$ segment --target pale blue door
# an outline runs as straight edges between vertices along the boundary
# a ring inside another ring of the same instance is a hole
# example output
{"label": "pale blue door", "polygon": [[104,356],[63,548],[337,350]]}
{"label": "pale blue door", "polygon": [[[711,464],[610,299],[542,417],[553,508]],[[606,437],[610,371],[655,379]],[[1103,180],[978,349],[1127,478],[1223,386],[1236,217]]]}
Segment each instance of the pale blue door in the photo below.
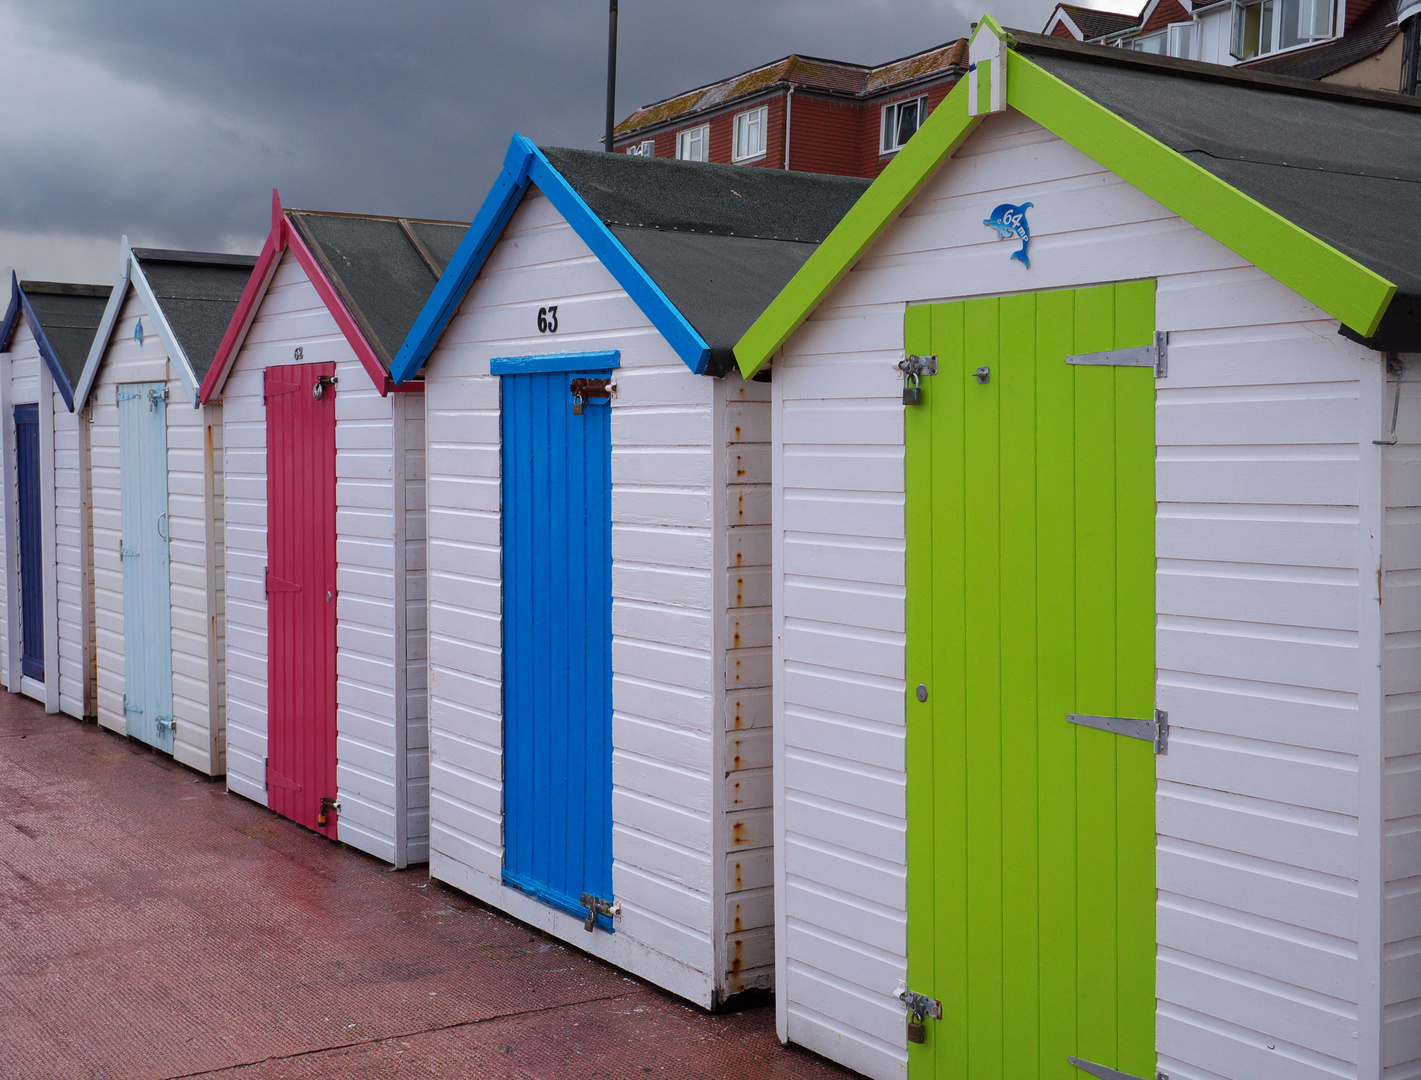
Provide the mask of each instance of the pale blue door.
{"label": "pale blue door", "polygon": [[171,754],[174,744],[172,649],[168,530],[168,477],[166,423],[166,383],[123,384],[118,387],[121,493],[126,729],[128,734]]}

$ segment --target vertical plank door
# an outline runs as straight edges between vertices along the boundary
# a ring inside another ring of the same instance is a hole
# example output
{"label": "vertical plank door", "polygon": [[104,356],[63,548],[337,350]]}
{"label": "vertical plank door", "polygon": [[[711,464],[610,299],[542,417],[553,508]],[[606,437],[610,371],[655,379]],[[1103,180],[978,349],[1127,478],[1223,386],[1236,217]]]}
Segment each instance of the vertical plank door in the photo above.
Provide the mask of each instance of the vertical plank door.
{"label": "vertical plank door", "polygon": [[40,442],[38,408],[35,403],[15,406],[16,450],[21,608],[21,670],[24,677],[43,682],[45,677],[44,637],[43,558],[40,475]]}
{"label": "vertical plank door", "polygon": [[908,308],[904,337],[908,353],[938,355],[938,374],[922,379],[923,404],[906,410],[908,987],[941,1003],[942,1018],[924,1024],[925,1043],[909,1043],[912,1080],[1059,1078],[1155,1075],[1154,743],[1071,721],[1071,715],[1154,720],[1154,382],[1151,368],[1105,366],[1103,352],[1151,344],[1155,327],[1153,281]]}
{"label": "vertical plank door", "polygon": [[168,474],[165,382],[119,384],[116,395],[119,409],[121,534],[125,663],[125,713],[127,734],[172,754],[174,741],[168,515]]}
{"label": "vertical plank door", "polygon": [[337,796],[336,771],[336,464],[334,363],[321,363],[266,368],[268,561],[266,583],[268,606],[268,804],[271,809],[334,840],[338,823],[332,806]]}
{"label": "vertical plank door", "polygon": [[[505,881],[555,907],[583,915],[583,893],[612,900],[611,807],[611,463],[610,408],[605,400],[589,402],[581,415],[574,414],[569,372],[506,375],[502,378],[504,739]],[[612,922],[599,916],[599,924],[610,931]]]}

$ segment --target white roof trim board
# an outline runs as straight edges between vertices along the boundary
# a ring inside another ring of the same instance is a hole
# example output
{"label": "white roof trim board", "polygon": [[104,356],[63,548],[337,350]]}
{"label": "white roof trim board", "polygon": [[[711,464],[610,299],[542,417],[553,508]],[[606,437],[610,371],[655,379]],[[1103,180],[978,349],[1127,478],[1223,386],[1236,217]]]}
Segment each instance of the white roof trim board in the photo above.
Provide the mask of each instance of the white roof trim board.
{"label": "white roof trim board", "polygon": [[102,320],[96,333],[75,394],[75,411],[85,406],[128,294],[128,285],[132,286],[148,310],[153,330],[161,340],[169,358],[175,365],[179,378],[194,409],[200,406],[199,385],[190,361],[169,325],[160,305],[131,249],[128,238],[124,236],[121,243],[121,267]]}

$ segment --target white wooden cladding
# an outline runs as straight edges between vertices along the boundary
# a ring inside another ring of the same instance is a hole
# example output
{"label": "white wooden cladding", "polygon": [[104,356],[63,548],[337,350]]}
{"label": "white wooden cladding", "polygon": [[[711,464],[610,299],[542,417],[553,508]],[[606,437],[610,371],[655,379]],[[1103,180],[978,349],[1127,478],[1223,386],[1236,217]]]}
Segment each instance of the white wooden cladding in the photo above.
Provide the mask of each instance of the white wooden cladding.
{"label": "white wooden cladding", "polygon": [[[781,1035],[878,1078],[904,1075],[905,1014],[893,995],[905,973],[903,436],[900,375],[904,304],[1155,277],[1159,328],[1171,331],[1169,377],[1157,385],[1158,698],[1171,720],[1170,754],[1158,759],[1158,1044],[1160,1068],[1176,1080],[1247,1076],[1371,1076],[1418,1053],[1421,934],[1421,813],[1414,593],[1395,605],[1412,621],[1388,630],[1387,757],[1381,755],[1378,602],[1382,378],[1379,357],[1339,337],[1335,321],[1016,112],[986,120],[790,341],[774,363],[775,575],[778,1009]],[[1388,586],[1400,595],[1421,577],[1406,524],[1420,517],[1414,447],[1388,449],[1399,494],[1389,516]],[[980,222],[996,203],[1032,201],[1032,269],[1027,272]]]}
{"label": "white wooden cladding", "polygon": [[[12,425],[14,405],[32,403],[42,405],[40,422],[43,544],[52,557],[46,560],[42,585],[45,616],[45,681],[39,698],[49,712],[63,712],[79,719],[92,714],[91,634],[86,624],[89,614],[85,598],[87,545],[84,541],[85,519],[80,419],[69,411],[40,355],[28,318],[21,312],[13,332],[9,351],[0,355],[0,377],[8,381],[8,396],[2,408],[6,425]],[[17,551],[18,509],[12,431],[7,435],[6,452],[10,463],[5,498],[9,507],[0,548],[0,574],[10,579],[10,565],[2,553]],[[17,693],[23,686],[10,675],[8,645],[12,628],[18,633],[19,607],[16,595],[12,614],[8,608],[0,633],[3,670]]]}
{"label": "white wooden cladding", "polygon": [[[747,987],[770,985],[772,974],[768,538],[768,386],[693,376],[547,200],[532,190],[514,216],[426,368],[428,423],[431,871],[434,876],[704,1006]],[[612,419],[613,613],[613,881],[622,912],[615,934],[586,933],[580,921],[502,885],[502,791],[499,380],[488,374],[490,357],[604,349],[621,351]],[[536,332],[536,309],[557,303],[560,328],[555,336]]]}
{"label": "white wooden cladding", "polygon": [[428,859],[427,713],[424,668],[424,533],[423,414],[421,394],[399,393],[382,398],[298,261],[288,252],[273,276],[222,392],[226,423],[229,755],[228,788],[265,805],[267,674],[265,409],[262,377],[266,367],[295,364],[295,348],[303,349],[302,363],[336,362],[337,642],[337,781],[340,805],[339,839],[399,867]]}
{"label": "white wooden cladding", "polygon": [[122,565],[119,552],[121,531],[119,430],[116,388],[121,383],[165,381],[169,392],[167,415],[170,559],[173,659],[174,759],[212,776],[226,772],[223,630],[221,475],[222,414],[220,405],[195,408],[159,337],[149,330],[140,344],[134,337],[139,318],[153,319],[131,287],[99,367],[89,401],[89,453],[92,500],[92,552],[98,723],[114,731],[125,732],[124,624]]}

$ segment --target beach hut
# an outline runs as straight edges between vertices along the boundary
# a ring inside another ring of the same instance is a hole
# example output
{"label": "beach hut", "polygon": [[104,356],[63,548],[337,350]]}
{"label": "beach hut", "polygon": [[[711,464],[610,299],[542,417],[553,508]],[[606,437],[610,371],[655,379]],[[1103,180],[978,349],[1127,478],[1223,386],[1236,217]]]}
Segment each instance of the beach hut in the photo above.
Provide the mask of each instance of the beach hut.
{"label": "beach hut", "polygon": [[770,981],[773,960],[769,783],[768,390],[733,372],[732,344],[866,186],[858,180],[535,146],[515,135],[496,183],[393,365],[397,381],[422,371],[427,389],[432,876],[706,1007]]}
{"label": "beach hut", "polygon": [[1421,254],[1421,102],[1004,31],[985,17],[970,43],[971,70],[735,348],[746,378],[772,369],[777,1003],[780,1035],[876,1078],[964,1076],[1146,1078],[1413,1076],[1421,1066],[1421,606],[1417,602],[1421,492]]}
{"label": "beach hut", "polygon": [[284,210],[273,191],[271,231],[201,391],[203,402],[222,402],[226,473],[228,787],[303,825],[401,867],[428,858],[428,771],[425,670],[424,419],[421,382],[393,388],[388,365],[465,232],[466,223]]}
{"label": "beach hut", "polygon": [[18,280],[12,273],[10,301],[0,333],[0,414],[4,419],[3,531],[0,535],[0,577],[7,606],[0,627],[0,668],[7,688],[42,702],[48,712],[61,712],[82,720],[95,714],[87,485],[88,429],[74,402],[74,390],[111,290],[103,286]]}
{"label": "beach hut", "polygon": [[197,393],[256,260],[249,256],[131,248],[123,239],[120,269],[75,391],[75,403],[89,414],[89,467],[98,720],[104,727],[136,738],[211,776],[224,773],[222,434],[220,405],[203,406]]}

